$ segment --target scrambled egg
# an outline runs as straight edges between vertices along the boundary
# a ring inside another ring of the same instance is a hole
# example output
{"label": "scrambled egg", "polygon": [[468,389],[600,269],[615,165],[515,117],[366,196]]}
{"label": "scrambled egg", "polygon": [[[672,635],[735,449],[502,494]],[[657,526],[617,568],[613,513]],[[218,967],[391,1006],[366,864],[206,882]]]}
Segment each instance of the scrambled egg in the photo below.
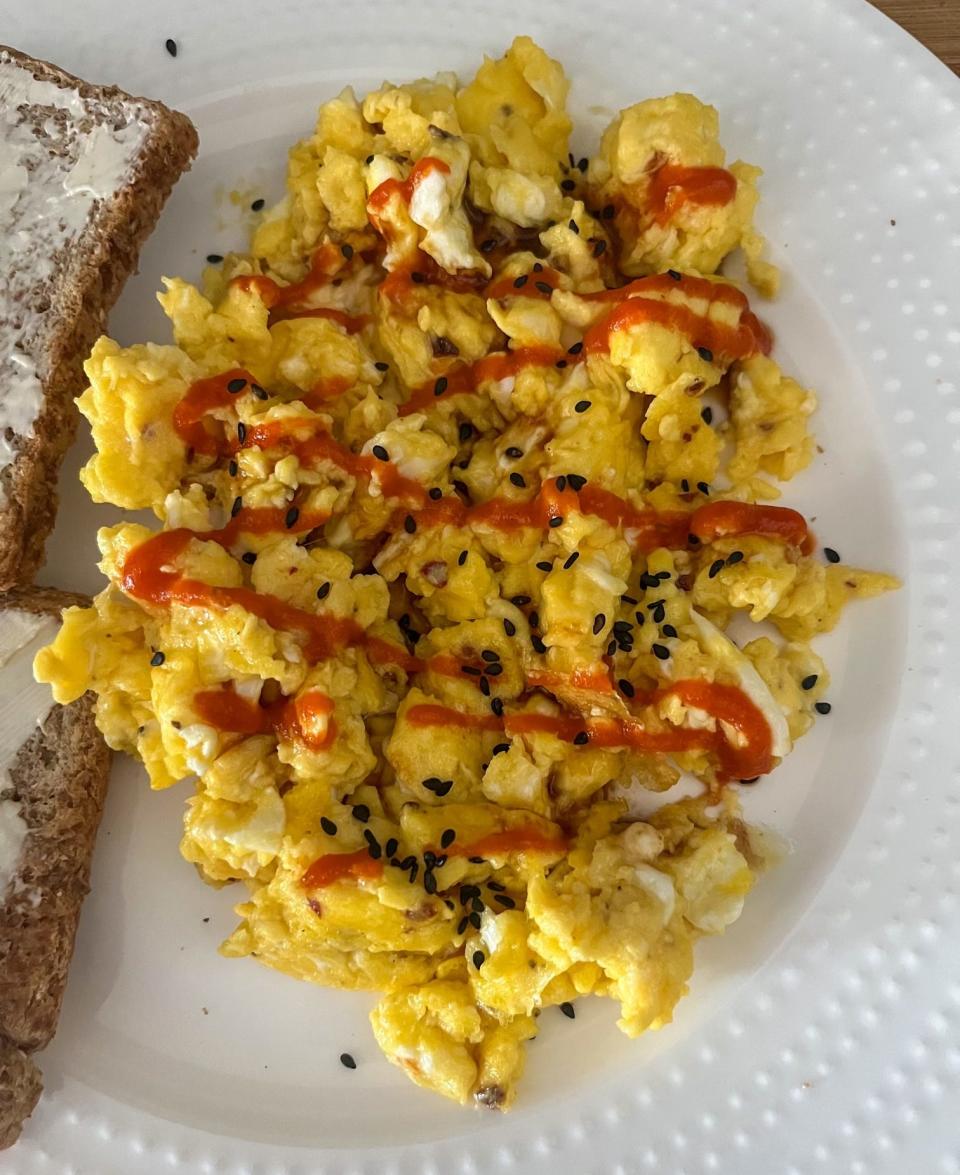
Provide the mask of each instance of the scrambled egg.
{"label": "scrambled egg", "polygon": [[[734,922],[765,858],[762,842],[739,816],[735,785],[768,773],[811,726],[830,678],[808,639],[835,626],[845,603],[896,587],[891,577],[820,560],[803,516],[769,503],[812,460],[814,395],[777,367],[765,328],[719,267],[734,248],[745,251],[752,285],[769,294],[777,284],[754,222],[759,168],[724,161],[716,111],[686,93],[645,101],[618,114],[590,161],[568,155],[567,81],[560,65],[523,36],[464,85],[451,73],[357,97],[348,89],[320,108],[314,132],[290,151],[285,199],[263,216],[248,249],[205,272],[202,288],[171,278],[159,298],[173,326],[174,345],[96,343],[80,403],[98,450],[80,475],[93,500],[155,513],[157,530],[125,521],[98,534],[107,586],[88,609],[73,608],[35,668],[63,703],[95,690],[98,724],[112,747],[140,757],[157,789],[194,778],[180,851],[211,884],[243,887],[238,926],[221,949],[317,983],[379,992],[371,1026],[384,1054],[417,1083],[463,1103],[509,1107],[542,1009],[592,994],[616,1000],[628,1036],[668,1023],[691,975],[695,942]],[[686,772],[703,791],[638,819],[637,796],[668,791]],[[736,613],[764,626],[742,648],[725,631]]]}

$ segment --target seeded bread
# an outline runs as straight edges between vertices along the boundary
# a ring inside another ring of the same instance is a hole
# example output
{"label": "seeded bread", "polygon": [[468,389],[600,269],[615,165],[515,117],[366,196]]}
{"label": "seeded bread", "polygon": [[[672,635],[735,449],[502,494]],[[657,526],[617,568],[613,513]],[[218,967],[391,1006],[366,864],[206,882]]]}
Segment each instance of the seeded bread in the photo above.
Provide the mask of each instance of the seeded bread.
{"label": "seeded bread", "polygon": [[[56,623],[33,632],[31,616],[57,618],[64,607],[87,603],[84,597],[51,589],[25,588],[0,595],[0,624],[21,626],[17,638],[0,647],[0,697],[15,688],[29,714],[30,733],[19,747],[2,747],[3,761],[0,771],[0,802],[18,806],[23,838],[13,862],[7,861],[6,882],[0,895],[0,1146],[10,1144],[17,1137],[19,1121],[30,1112],[39,1092],[39,1079],[26,1055],[48,1044],[55,1033],[82,902],[88,890],[91,857],[105,797],[110,754],[94,724],[92,694],[68,706],[55,705],[42,693],[28,693],[16,675],[25,672],[5,652],[28,632],[33,643],[47,641],[56,630]],[[31,644],[22,645],[18,655],[32,662]],[[9,731],[9,723],[0,720],[0,730]]]}
{"label": "seeded bread", "polygon": [[0,590],[30,582],[44,560],[44,543],[55,519],[57,470],[76,429],[74,398],[84,387],[82,366],[128,276],[136,271],[139,252],[178,177],[189,166],[197,147],[197,133],[188,119],[157,102],[131,96],[114,87],[94,86],[15,50],[0,45],[0,230],[7,253],[0,277]]}

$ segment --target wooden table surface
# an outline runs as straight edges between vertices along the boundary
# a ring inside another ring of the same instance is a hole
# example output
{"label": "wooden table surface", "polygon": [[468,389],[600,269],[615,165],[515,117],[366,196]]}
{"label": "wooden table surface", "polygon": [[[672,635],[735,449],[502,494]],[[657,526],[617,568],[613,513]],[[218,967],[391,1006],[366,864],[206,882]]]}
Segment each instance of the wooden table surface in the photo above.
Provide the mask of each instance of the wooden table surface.
{"label": "wooden table surface", "polygon": [[871,0],[875,5],[908,31],[956,72],[960,74],[960,0]]}

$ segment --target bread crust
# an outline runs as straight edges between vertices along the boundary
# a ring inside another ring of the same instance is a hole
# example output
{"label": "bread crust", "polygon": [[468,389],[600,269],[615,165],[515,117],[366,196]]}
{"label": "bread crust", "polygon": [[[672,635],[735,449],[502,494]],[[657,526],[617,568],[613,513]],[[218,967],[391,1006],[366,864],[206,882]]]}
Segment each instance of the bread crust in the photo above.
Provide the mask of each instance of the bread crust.
{"label": "bread crust", "polygon": [[0,590],[30,582],[44,562],[44,543],[54,523],[57,504],[57,475],[63,457],[75,434],[78,415],[73,401],[85,386],[82,364],[106,323],[106,318],[129,276],[136,272],[140,248],[152,230],[176,180],[190,165],[198,146],[197,132],[187,117],[157,102],[131,96],[116,87],[89,84],[50,64],[0,44],[0,59],[26,69],[32,76],[78,94],[91,109],[127,107],[148,126],[144,143],[126,185],[98,205],[70,254],[71,278],[54,289],[49,282],[36,285],[38,304],[48,303],[57,317],[55,330],[48,334],[48,376],[43,382],[43,402],[31,436],[20,439],[16,457],[0,476],[6,499],[0,502]]}
{"label": "bread crust", "polygon": [[[90,862],[105,798],[111,755],[94,723],[93,695],[89,694],[67,706],[53,704],[45,719],[17,752],[8,773],[28,831],[14,879],[0,899],[0,1148],[13,1142],[19,1132],[19,1123],[30,1113],[40,1092],[40,1076],[27,1055],[49,1043],[56,1029],[82,904],[89,887]],[[58,617],[64,607],[89,604],[86,597],[49,588],[22,588],[0,595],[0,611],[15,610]]]}

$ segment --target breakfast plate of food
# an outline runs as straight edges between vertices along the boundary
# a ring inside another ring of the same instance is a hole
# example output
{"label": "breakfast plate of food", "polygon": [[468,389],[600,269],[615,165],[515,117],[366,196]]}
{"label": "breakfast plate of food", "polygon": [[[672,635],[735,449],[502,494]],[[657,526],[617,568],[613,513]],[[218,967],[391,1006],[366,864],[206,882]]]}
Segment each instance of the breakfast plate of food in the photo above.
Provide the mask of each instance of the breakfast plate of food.
{"label": "breakfast plate of food", "polygon": [[[958,1074],[957,876],[948,847],[960,779],[948,732],[956,468],[955,147],[956,80],[865,4],[645,6],[589,21],[566,5],[403,12],[374,1],[350,11],[244,6],[228,21],[179,3],[143,18],[99,0],[75,42],[37,9],[0,62],[6,145],[0,206],[11,251],[6,302],[2,698],[10,786],[0,785],[2,1171],[755,1171],[957,1169],[947,1105]],[[905,81],[897,100],[860,88],[883,61]]]}

